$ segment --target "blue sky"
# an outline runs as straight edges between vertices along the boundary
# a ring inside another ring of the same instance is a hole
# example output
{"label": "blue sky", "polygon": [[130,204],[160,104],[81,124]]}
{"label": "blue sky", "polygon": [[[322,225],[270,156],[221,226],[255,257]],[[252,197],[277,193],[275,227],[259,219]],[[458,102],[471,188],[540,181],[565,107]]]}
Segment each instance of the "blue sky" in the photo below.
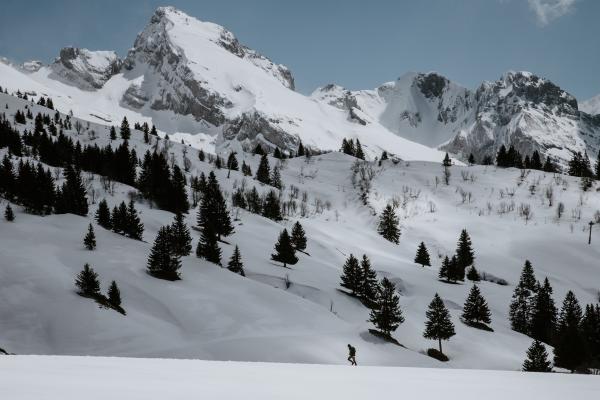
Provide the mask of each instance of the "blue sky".
{"label": "blue sky", "polygon": [[600,0],[468,0],[360,1],[306,0],[300,1],[268,0],[240,1],[133,1],[124,0],[74,1],[3,0],[0,21],[0,55],[19,62],[35,58],[49,63],[62,47],[70,45],[97,50],[115,50],[123,57],[158,5],[172,5],[202,20],[215,22],[228,28],[246,45],[291,68],[299,91],[308,93],[318,86],[333,82],[351,89],[373,88],[408,71],[436,71],[461,84],[474,89],[482,80],[494,80],[507,70],[527,70],[550,79],[580,99],[585,99],[600,93]]}

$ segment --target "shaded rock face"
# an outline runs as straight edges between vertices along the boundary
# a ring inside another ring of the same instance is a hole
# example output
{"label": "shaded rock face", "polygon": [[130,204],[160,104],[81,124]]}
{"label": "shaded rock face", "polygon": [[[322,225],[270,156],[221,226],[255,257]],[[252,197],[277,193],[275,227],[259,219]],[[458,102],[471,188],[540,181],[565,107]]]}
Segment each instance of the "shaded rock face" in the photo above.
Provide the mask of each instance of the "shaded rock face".
{"label": "shaded rock face", "polygon": [[545,156],[551,156],[559,164],[565,167],[573,152],[580,151],[595,155],[600,145],[600,125],[597,118],[592,117],[578,110],[578,104],[575,98],[551,82],[526,72],[509,72],[496,82],[482,84],[475,92],[475,109],[474,122],[440,148],[467,158],[471,152],[480,160],[487,155],[493,158],[501,146],[513,146],[524,155],[529,154],[536,150]]}
{"label": "shaded rock face", "polygon": [[122,62],[114,51],[92,51],[71,47],[61,49],[59,57],[49,66],[52,71],[52,77],[85,90],[93,90],[101,88],[112,76],[120,72]]}
{"label": "shaded rock face", "polygon": [[250,113],[245,113],[241,116],[225,124],[222,136],[223,140],[238,140],[248,152],[258,144],[271,150],[278,146],[280,149],[293,150],[297,149],[299,142],[297,137],[287,133],[276,125],[279,121],[271,119],[260,113],[255,111]]}
{"label": "shaded rock face", "polygon": [[165,18],[166,9],[159,8],[152,17],[149,24],[137,37],[133,46],[124,62],[124,68],[131,70],[140,65],[147,67],[146,74],[153,79],[143,79],[154,81],[152,87],[143,84],[130,86],[122,99],[123,103],[133,108],[139,109],[147,104],[154,110],[169,110],[182,115],[192,114],[196,119],[206,121],[215,126],[223,124],[225,119],[220,107],[227,107],[231,104],[225,99],[203,87],[200,82],[196,81],[187,64],[188,62],[183,52],[170,42],[167,29],[172,22]]}

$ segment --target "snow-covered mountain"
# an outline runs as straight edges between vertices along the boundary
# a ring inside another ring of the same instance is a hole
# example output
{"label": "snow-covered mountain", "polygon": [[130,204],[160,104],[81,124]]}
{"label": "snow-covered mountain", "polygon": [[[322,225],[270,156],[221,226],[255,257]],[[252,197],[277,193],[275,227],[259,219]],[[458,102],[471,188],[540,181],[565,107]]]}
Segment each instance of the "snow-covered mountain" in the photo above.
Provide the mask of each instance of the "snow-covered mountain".
{"label": "snow-covered mountain", "polygon": [[403,75],[396,81],[387,83],[374,90],[349,91],[334,85],[329,85],[314,91],[312,97],[345,110],[349,116],[363,123],[378,122],[391,131],[410,140],[451,152],[465,159],[471,152],[480,160],[487,155],[494,156],[501,144],[511,145],[524,154],[531,154],[535,149],[544,155],[549,155],[564,166],[574,151],[589,152],[594,158],[600,146],[600,119],[579,111],[576,99],[553,83],[528,72],[508,72],[495,82],[484,82],[474,91],[461,87],[436,73],[420,74],[412,73]]}
{"label": "snow-covered mountain", "polygon": [[375,157],[385,150],[404,159],[438,160],[444,155],[435,149],[409,141],[395,134],[376,122],[366,125],[357,124],[341,110],[294,91],[294,80],[289,70],[241,44],[231,32],[216,24],[200,21],[172,7],[160,7],[155,11],[149,23],[139,35],[121,67],[121,62],[113,52],[92,52],[81,49],[64,49],[58,59],[48,67],[36,65],[25,69],[0,63],[0,85],[13,91],[19,90],[51,96],[59,109],[73,111],[74,115],[97,122],[116,124],[125,116],[131,120],[152,123],[173,139],[184,141],[211,151],[217,146],[221,150],[231,146],[249,149],[260,143],[272,149],[276,146],[288,150],[296,150],[300,140],[307,146],[317,149],[338,149],[344,137],[359,138],[368,157]]}
{"label": "snow-covered mountain", "polygon": [[586,100],[581,102],[579,106],[580,110],[581,110],[589,114],[594,115],[600,114],[600,95],[598,95]]}

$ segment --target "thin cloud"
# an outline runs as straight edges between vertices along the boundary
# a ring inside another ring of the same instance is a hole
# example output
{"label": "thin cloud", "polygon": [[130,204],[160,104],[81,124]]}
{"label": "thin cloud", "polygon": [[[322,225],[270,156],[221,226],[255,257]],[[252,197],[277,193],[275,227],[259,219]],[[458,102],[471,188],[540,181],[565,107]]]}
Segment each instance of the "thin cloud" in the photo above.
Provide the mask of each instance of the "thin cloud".
{"label": "thin cloud", "polygon": [[578,0],[528,0],[529,6],[535,14],[539,24],[542,26],[546,26],[551,22],[573,11],[575,4]]}

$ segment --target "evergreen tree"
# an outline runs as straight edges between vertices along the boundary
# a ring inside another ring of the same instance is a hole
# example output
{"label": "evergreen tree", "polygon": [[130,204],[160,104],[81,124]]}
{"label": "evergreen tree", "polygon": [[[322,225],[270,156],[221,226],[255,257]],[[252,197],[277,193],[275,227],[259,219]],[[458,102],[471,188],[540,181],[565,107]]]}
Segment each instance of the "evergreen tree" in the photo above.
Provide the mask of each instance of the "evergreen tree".
{"label": "evergreen tree", "polygon": [[448,153],[446,152],[442,163],[444,167],[450,167],[452,164],[451,160]]}
{"label": "evergreen tree", "polygon": [[538,283],[537,283],[532,265],[529,260],[526,260],[520,276],[518,286],[530,292],[530,294],[536,291],[538,287]]}
{"label": "evergreen tree", "polygon": [[300,157],[305,155],[305,150],[301,140],[300,139],[297,152],[297,156]]}
{"label": "evergreen tree", "polygon": [[204,152],[201,148],[198,153],[198,157],[201,162],[204,162],[206,157]]}
{"label": "evergreen tree", "polygon": [[229,154],[227,162],[227,168],[230,170],[238,171],[239,168],[237,159],[234,152],[233,151]]}
{"label": "evergreen tree", "polygon": [[171,188],[169,199],[169,203],[168,210],[176,213],[181,212],[186,214],[189,208],[189,204],[188,197],[186,189],[186,181],[185,176],[183,172],[178,165],[174,165],[170,184]]}
{"label": "evergreen tree", "polygon": [[376,271],[371,267],[371,263],[368,257],[364,254],[360,265],[360,269],[359,274],[361,281],[359,289],[359,293],[364,300],[369,302],[369,304],[375,304],[378,294],[378,284]]}
{"label": "evergreen tree", "polygon": [[459,238],[457,246],[456,255],[458,267],[458,273],[457,278],[460,280],[464,280],[465,272],[466,267],[472,265],[474,261],[474,252],[472,248],[471,240],[466,230],[467,229],[463,229]]}
{"label": "evergreen tree", "polygon": [[530,168],[533,169],[538,170],[542,170],[543,167],[541,159],[539,152],[535,150],[532,155],[530,164]]}
{"label": "evergreen tree", "polygon": [[250,166],[245,163],[243,160],[241,170],[244,176],[251,176],[252,174],[252,172]]}
{"label": "evergreen tree", "polygon": [[256,172],[256,179],[260,182],[268,185],[271,183],[270,178],[271,180],[270,168],[268,158],[266,154],[262,154],[260,162],[258,168]]}
{"label": "evergreen tree", "polygon": [[124,117],[121,124],[120,131],[120,135],[123,140],[129,140],[131,135],[129,124],[126,117]]}
{"label": "evergreen tree", "polygon": [[305,251],[307,244],[307,239],[303,227],[298,221],[292,226],[291,237],[292,244],[297,251]]}
{"label": "evergreen tree", "polygon": [[581,323],[581,329],[584,341],[586,342],[588,353],[588,364],[594,368],[600,368],[600,305],[596,304],[597,305],[587,304]]}
{"label": "evergreen tree", "polygon": [[96,222],[101,226],[106,229],[112,229],[110,210],[106,201],[106,199],[102,199],[99,203],[97,211],[95,215]]}
{"label": "evergreen tree", "polygon": [[171,243],[171,228],[168,226],[164,226],[160,228],[156,237],[149,256],[147,264],[147,270],[150,275],[161,279],[172,280],[176,280],[180,279],[180,275],[178,271],[181,267],[181,263],[179,257],[175,252]]}
{"label": "evergreen tree", "polygon": [[527,334],[529,329],[529,310],[530,292],[526,289],[518,285],[516,285],[509,308],[509,317],[511,324],[511,329],[524,334]]}
{"label": "evergreen tree", "polygon": [[450,261],[447,255],[442,262],[439,272],[438,277],[445,280],[448,282],[451,282]]}
{"label": "evergreen tree", "polygon": [[354,152],[354,154],[356,158],[363,160],[365,159],[365,156],[360,142],[357,138],[356,140],[355,154]]}
{"label": "evergreen tree", "polygon": [[523,364],[523,371],[528,372],[552,372],[551,364],[548,359],[548,355],[545,346],[539,340],[534,340],[534,341],[527,351],[527,358]]}
{"label": "evergreen tree", "polygon": [[262,200],[255,187],[245,193],[246,199],[248,206],[248,210],[253,213],[260,214],[262,211],[263,206],[262,204]]}
{"label": "evergreen tree", "polygon": [[113,280],[108,290],[107,296],[108,302],[112,307],[116,308],[121,306],[121,298],[120,291],[115,281]]}
{"label": "evergreen tree", "polygon": [[427,339],[438,340],[440,353],[443,353],[441,340],[448,340],[455,335],[454,325],[451,320],[449,311],[448,311],[439,295],[436,293],[426,312],[427,321],[426,322],[426,327],[423,336]]}
{"label": "evergreen tree", "polygon": [[550,156],[547,156],[543,167],[543,171],[551,173],[554,173],[558,171],[558,169],[554,163],[553,162]]}
{"label": "evergreen tree", "polygon": [[274,190],[270,190],[265,199],[263,205],[262,215],[267,218],[271,219],[275,221],[279,221],[283,219],[281,214],[280,203],[277,194]]}
{"label": "evergreen tree", "polygon": [[399,298],[396,293],[395,285],[388,279],[384,276],[378,288],[377,301],[377,307],[372,309],[370,315],[370,322],[374,324],[376,328],[386,336],[390,336],[404,320],[399,304]]}
{"label": "evergreen tree", "polygon": [[201,236],[196,249],[196,255],[201,258],[203,258],[210,262],[221,265],[221,250],[218,245],[217,235],[212,224],[206,224],[202,229]]}
{"label": "evergreen tree", "polygon": [[427,266],[431,266],[430,257],[427,249],[424,243],[425,242],[421,242],[418,248],[415,258],[414,262],[417,264],[421,264],[423,268],[424,267]]}
{"label": "evergreen tree", "polygon": [[283,185],[279,166],[275,166],[272,171],[272,172],[270,180],[272,186],[280,190],[283,188]]}
{"label": "evergreen tree", "polygon": [[216,235],[216,239],[220,240],[221,236],[229,236],[234,231],[226,204],[218,182],[213,171],[210,171],[206,189],[202,199],[198,214],[197,222],[201,230],[205,230],[208,225]]}
{"label": "evergreen tree", "polygon": [[83,270],[76,276],[75,284],[78,289],[78,293],[83,296],[93,297],[99,295],[100,291],[100,285],[98,279],[98,274],[92,269],[88,263],[86,263]]}
{"label": "evergreen tree", "polygon": [[81,171],[68,164],[64,171],[66,181],[57,195],[56,204],[55,208],[57,213],[71,213],[83,216],[87,215],[88,211],[88,207],[86,194],[86,190],[81,177]]}
{"label": "evergreen tree", "polygon": [[90,251],[95,249],[96,248],[96,244],[95,235],[92,224],[90,223],[88,227],[88,230],[84,238],[83,242],[86,249]]}
{"label": "evergreen tree", "polygon": [[468,158],[468,162],[470,165],[474,165],[475,163],[475,158],[473,154],[474,153],[470,153]]}
{"label": "evergreen tree", "polygon": [[398,217],[396,215],[392,205],[388,204],[382,213],[380,217],[378,228],[378,233],[384,237],[387,240],[398,245],[400,236],[399,221]]}
{"label": "evergreen tree", "polygon": [[114,126],[111,126],[110,129],[110,135],[109,133],[110,140],[116,140],[117,136],[116,135],[116,131]]}
{"label": "evergreen tree", "polygon": [[276,147],[273,153],[273,157],[278,159],[282,159],[283,157],[281,152],[279,148],[277,147]]}
{"label": "evergreen tree", "polygon": [[350,254],[345,263],[343,267],[343,272],[341,278],[341,286],[351,290],[354,295],[360,294],[362,289],[362,282],[364,282],[363,276],[363,272],[360,266],[357,258]]}
{"label": "evergreen tree", "polygon": [[478,282],[482,279],[481,278],[478,271],[477,270],[474,265],[471,265],[471,266],[468,270],[466,275],[467,279],[473,282]]}
{"label": "evergreen tree", "polygon": [[470,324],[477,323],[482,323],[487,324],[491,323],[491,314],[489,308],[485,299],[482,295],[477,285],[473,285],[464,305],[463,310],[462,317],[464,321]]}
{"label": "evergreen tree", "polygon": [[177,213],[171,226],[171,243],[174,251],[176,255],[181,256],[188,256],[191,252],[192,248],[191,244],[192,240],[189,229],[186,224],[183,214]]}
{"label": "evergreen tree", "polygon": [[508,160],[507,151],[505,146],[503,143],[500,148],[496,156],[496,165],[499,167],[508,167],[509,163]]}
{"label": "evergreen tree", "polygon": [[125,216],[124,226],[125,230],[125,234],[131,238],[137,240],[142,240],[144,226],[141,222],[136,209],[133,199],[131,199],[127,208]]}
{"label": "evergreen tree", "polygon": [[295,250],[292,244],[291,239],[286,228],[280,234],[278,241],[275,245],[275,253],[271,255],[271,259],[275,261],[282,262],[284,268],[289,264],[293,265],[297,263],[298,259],[295,254]]}
{"label": "evergreen tree", "polygon": [[266,154],[266,153],[258,143],[253,150],[253,154],[256,155],[261,155],[261,156]]}
{"label": "evergreen tree", "polygon": [[554,352],[554,366],[561,367],[574,371],[583,364],[586,359],[585,345],[580,327],[582,316],[582,311],[578,301],[573,292],[569,290],[563,302],[559,317]]}
{"label": "evergreen tree", "polygon": [[553,291],[547,278],[546,277],[542,286],[540,284],[530,304],[530,320],[529,333],[531,337],[542,342],[550,344],[552,343],[553,334],[556,328],[557,310],[552,297],[552,293]]}
{"label": "evergreen tree", "polygon": [[14,221],[15,217],[12,209],[9,203],[6,207],[5,210],[4,217],[6,221],[10,222]]}
{"label": "evergreen tree", "polygon": [[240,248],[236,245],[233,253],[228,263],[228,264],[227,268],[232,272],[240,274],[241,276],[245,276],[245,273],[243,268],[243,264],[241,259],[241,255],[239,249]]}

